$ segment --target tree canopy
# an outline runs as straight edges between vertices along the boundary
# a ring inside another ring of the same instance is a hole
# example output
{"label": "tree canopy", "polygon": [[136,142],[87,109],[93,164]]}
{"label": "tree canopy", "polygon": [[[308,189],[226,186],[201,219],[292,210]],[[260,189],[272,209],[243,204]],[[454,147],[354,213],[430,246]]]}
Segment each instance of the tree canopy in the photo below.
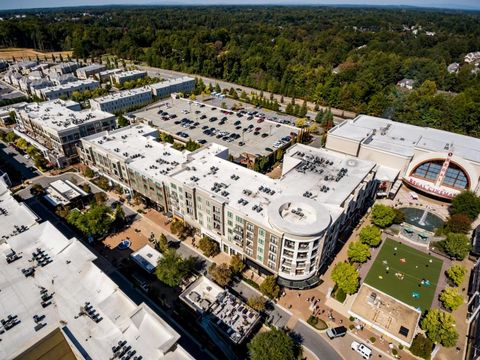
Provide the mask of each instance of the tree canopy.
{"label": "tree canopy", "polygon": [[358,272],[354,266],[348,263],[344,262],[340,262],[335,265],[332,271],[331,277],[338,287],[342,290],[347,294],[352,294],[356,292],[358,288],[359,284],[359,276]]}
{"label": "tree canopy", "polygon": [[248,349],[250,353],[250,360],[291,360],[295,358],[296,347],[294,341],[284,331],[274,328],[266,332],[261,332],[256,335],[248,345]]}
{"label": "tree canopy", "polygon": [[209,266],[208,271],[209,275],[211,276],[213,280],[221,286],[223,287],[227,286],[230,282],[232,277],[232,272],[230,268],[227,264],[223,263],[217,266],[217,263],[213,263]]}
{"label": "tree canopy", "polygon": [[452,281],[455,286],[460,286],[463,282],[467,273],[467,269],[462,265],[457,264],[450,267],[446,272],[447,277]]}
{"label": "tree canopy", "polygon": [[187,259],[183,259],[180,255],[178,255],[174,249],[171,249],[164,253],[162,258],[158,262],[156,270],[156,275],[158,279],[167,285],[171,287],[178,286],[181,282],[184,277],[193,269],[195,260],[192,256]]}
{"label": "tree canopy", "polygon": [[468,255],[471,248],[471,243],[469,238],[465,234],[455,233],[448,233],[445,239],[438,242],[439,247],[448,255],[458,260],[462,260]]}
{"label": "tree canopy", "polygon": [[351,242],[348,248],[348,258],[350,262],[354,262],[363,263],[367,261],[370,257],[370,247],[367,245],[359,241]]}
{"label": "tree canopy", "polygon": [[263,294],[272,299],[275,299],[279,297],[280,293],[280,286],[277,284],[276,277],[272,276],[267,276],[264,280],[260,285],[259,288],[262,293]]}
{"label": "tree canopy", "polygon": [[428,311],[424,318],[421,321],[421,328],[425,331],[427,336],[431,341],[435,343],[439,343],[446,347],[451,347],[455,345],[458,338],[458,334],[455,328],[455,321],[454,317],[450,314],[445,312],[438,309],[433,309]]}
{"label": "tree canopy", "polygon": [[480,198],[476,194],[471,191],[463,191],[452,199],[450,211],[452,215],[459,214],[464,214],[468,216],[472,221],[476,219],[480,213]]}
{"label": "tree canopy", "polygon": [[395,209],[389,206],[384,205],[380,204],[375,204],[372,210],[372,222],[376,225],[382,228],[388,227],[388,226],[392,225],[394,221],[397,216]]}
{"label": "tree canopy", "polygon": [[359,234],[359,238],[362,243],[367,245],[371,247],[376,247],[380,244],[381,240],[381,232],[379,228],[375,226],[371,225],[363,227]]}
{"label": "tree canopy", "polygon": [[76,210],[71,211],[67,217],[67,222],[73,225],[83,233],[90,236],[100,236],[106,234],[109,230],[114,220],[114,217],[110,208],[100,204],[94,204],[87,211],[83,212]]}
{"label": "tree canopy", "polygon": [[463,304],[464,300],[463,296],[462,296],[458,290],[458,288],[451,287],[447,287],[439,294],[439,299],[447,310],[455,310],[457,309]]}

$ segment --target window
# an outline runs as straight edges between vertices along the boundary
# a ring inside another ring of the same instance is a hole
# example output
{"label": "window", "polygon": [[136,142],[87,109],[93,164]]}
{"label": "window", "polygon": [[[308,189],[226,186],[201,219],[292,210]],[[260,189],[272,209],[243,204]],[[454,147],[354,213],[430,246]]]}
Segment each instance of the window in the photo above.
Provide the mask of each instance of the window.
{"label": "window", "polygon": [[261,238],[258,238],[257,240],[259,244],[264,245],[265,240]]}
{"label": "window", "polygon": [[413,176],[426,179],[427,180],[432,182],[436,180],[441,170],[443,163],[442,161],[430,161],[432,162],[427,162],[422,164],[416,168],[413,174]]}
{"label": "window", "polygon": [[268,267],[272,269],[275,269],[276,267],[276,266],[275,262],[271,261],[268,262]]}
{"label": "window", "polygon": [[233,217],[233,213],[229,211],[227,213],[227,217],[232,219]]}
{"label": "window", "polygon": [[238,222],[243,223],[243,219],[241,217],[237,216],[236,217],[236,222]]}
{"label": "window", "polygon": [[260,247],[257,247],[257,253],[263,254],[264,251],[262,247],[258,246]]}
{"label": "window", "polygon": [[260,227],[258,232],[259,236],[260,236],[264,237],[265,235],[265,230],[261,228]]}
{"label": "window", "polygon": [[272,235],[271,235],[270,239],[270,243],[273,244],[277,244],[278,238],[276,236]]}
{"label": "window", "polygon": [[230,220],[227,221],[228,226],[233,226],[233,222]]}
{"label": "window", "polygon": [[259,254],[257,256],[257,260],[261,261],[262,263],[263,261],[263,256]]}
{"label": "window", "polygon": [[468,184],[468,180],[465,174],[459,167],[454,164],[450,164],[450,165],[445,174],[444,180],[443,181],[443,185],[449,186],[452,187],[459,189],[466,189]]}

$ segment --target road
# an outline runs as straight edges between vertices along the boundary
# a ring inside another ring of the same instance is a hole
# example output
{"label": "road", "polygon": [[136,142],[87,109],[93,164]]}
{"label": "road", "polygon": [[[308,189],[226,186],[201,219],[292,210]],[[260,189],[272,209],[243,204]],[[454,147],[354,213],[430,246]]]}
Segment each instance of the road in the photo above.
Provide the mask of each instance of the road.
{"label": "road", "polygon": [[[14,148],[10,146],[3,142],[0,142],[0,157],[12,168],[16,170],[22,178],[18,180],[24,181],[36,177],[42,174],[36,169],[32,160],[31,159],[27,159],[23,156]],[[12,182],[14,182],[14,176],[10,175]],[[12,185],[18,185],[18,182]]]}
{"label": "road", "polygon": [[[221,88],[229,89],[233,87],[238,92],[245,91],[248,95],[252,92],[259,93],[259,90],[241,85],[207,77],[179,72],[171,70],[156,68],[139,64],[138,68],[147,71],[149,76],[158,77],[169,79],[184,76],[193,76],[202,79],[205,84],[210,84],[214,86],[218,83]],[[346,119],[355,117],[357,113],[334,108],[330,108],[334,116],[334,122],[337,123],[344,121]],[[315,117],[316,113],[310,110],[307,115],[312,119]],[[273,96],[280,104],[281,95],[277,94],[273,94]],[[264,97],[269,99],[271,95],[270,92],[264,91]],[[284,97],[284,103],[287,104],[291,101],[291,97]],[[307,106],[312,109],[314,108],[315,104],[308,101]],[[297,103],[302,104],[303,101],[297,99]],[[326,110],[326,107],[319,107]]]}
{"label": "road", "polygon": [[301,337],[303,345],[307,348],[321,360],[342,360],[342,358],[335,350],[332,345],[323,338],[310,326],[302,321],[297,321],[293,329],[293,331],[297,333]]}

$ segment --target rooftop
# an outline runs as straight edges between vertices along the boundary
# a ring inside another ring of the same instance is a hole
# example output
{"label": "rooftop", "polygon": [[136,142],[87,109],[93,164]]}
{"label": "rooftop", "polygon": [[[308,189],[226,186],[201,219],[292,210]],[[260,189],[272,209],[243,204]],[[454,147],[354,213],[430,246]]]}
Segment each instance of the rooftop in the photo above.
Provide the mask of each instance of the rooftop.
{"label": "rooftop", "polygon": [[42,91],[46,94],[50,93],[51,92],[55,92],[65,90],[70,90],[70,89],[74,90],[81,86],[85,85],[99,83],[95,80],[91,79],[86,79],[84,80],[79,80],[46,88]]}
{"label": "rooftop", "polygon": [[77,69],[77,73],[79,71],[94,71],[102,69],[106,68],[104,67],[106,66],[99,64],[93,64],[83,67]]}
{"label": "rooftop", "polygon": [[339,215],[344,202],[369,173],[375,168],[375,164],[369,161],[355,159],[327,150],[296,144],[285,153],[283,172],[281,179],[274,179],[223,159],[213,153],[198,151],[194,159],[172,177],[179,182],[201,190],[220,202],[227,203],[229,207],[240,212],[260,224],[270,225],[282,232],[288,232],[293,235],[304,236],[317,234]]}
{"label": "rooftop", "polygon": [[207,278],[202,276],[189,286],[181,295],[182,300],[194,309],[210,318],[211,323],[216,325],[218,329],[222,331],[225,336],[235,343],[241,343],[251,332],[260,318],[259,313],[247,305],[236,296],[223,289]]}
{"label": "rooftop", "polygon": [[9,239],[7,243],[0,245],[0,252],[6,255],[0,258],[0,281],[2,288],[0,295],[0,316],[7,321],[2,336],[2,346],[0,350],[0,358],[14,358],[59,327],[69,340],[71,345],[86,358],[95,359],[107,359],[119,354],[126,348],[144,359],[192,359],[180,346],[174,347],[180,336],[144,303],[137,305],[124,294],[111,279],[102,272],[93,262],[95,256],[75,238],[68,240],[48,221],[33,227],[29,230]]}
{"label": "rooftop", "polygon": [[146,71],[140,70],[131,70],[127,71],[123,71],[118,73],[117,72],[115,76],[119,78],[124,77],[126,77],[134,75],[146,74]]}
{"label": "rooftop", "polygon": [[148,87],[142,87],[138,88],[127,90],[120,91],[107,95],[93,99],[92,100],[100,104],[103,104],[111,102],[116,101],[119,99],[125,98],[138,95],[139,94],[151,93],[151,89]]}
{"label": "rooftop", "polygon": [[182,77],[170,79],[156,83],[149,85],[151,88],[155,88],[157,89],[167,87],[173,85],[180,84],[187,81],[193,81],[196,79],[189,77],[185,76],[183,77]]}
{"label": "rooftop", "polygon": [[148,244],[146,244],[141,248],[137,251],[131,254],[130,257],[142,268],[149,273],[153,273],[156,267],[158,262],[163,256],[160,252],[156,250]]}
{"label": "rooftop", "polygon": [[7,185],[2,181],[0,181],[0,245],[11,237],[25,231],[29,228],[37,223],[38,217],[26,205],[17,203],[17,202],[13,197],[8,189]]}
{"label": "rooftop", "polygon": [[48,188],[46,190],[47,194],[45,196],[46,199],[55,206],[60,204],[63,205],[67,205],[73,200],[82,196],[87,196],[88,194],[81,189],[70,181],[68,180],[63,180],[59,179],[49,184]]}
{"label": "rooftop", "polygon": [[59,99],[40,103],[31,103],[29,104],[19,111],[21,115],[25,115],[32,120],[42,124],[42,126],[58,131],[74,128],[85,123],[111,118],[113,115],[109,113],[98,110],[87,109],[80,111],[76,111],[69,109],[76,103],[72,102],[68,102]]}
{"label": "rooftop", "polygon": [[357,141],[362,141],[363,145],[381,150],[386,152],[408,157],[413,157],[415,149],[420,149],[431,152],[452,152],[456,155],[480,164],[480,139],[463,135],[426,127],[421,127],[398,122],[387,119],[364,115],[359,115],[356,119],[350,120],[344,122],[330,130],[329,134]]}

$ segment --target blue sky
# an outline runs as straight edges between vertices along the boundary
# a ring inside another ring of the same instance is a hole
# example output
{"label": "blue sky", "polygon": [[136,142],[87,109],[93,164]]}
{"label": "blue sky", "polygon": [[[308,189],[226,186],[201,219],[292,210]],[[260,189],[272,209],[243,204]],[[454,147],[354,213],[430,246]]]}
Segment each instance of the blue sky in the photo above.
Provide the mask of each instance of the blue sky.
{"label": "blue sky", "polygon": [[480,0],[0,0],[0,10],[9,9],[17,9],[66,6],[103,5],[115,4],[130,5],[128,4],[139,5],[145,4],[152,5],[171,4],[192,5],[214,5],[253,4],[272,4],[295,5],[305,4],[332,5],[346,4],[359,5],[400,5],[447,8],[470,9],[480,10]]}

